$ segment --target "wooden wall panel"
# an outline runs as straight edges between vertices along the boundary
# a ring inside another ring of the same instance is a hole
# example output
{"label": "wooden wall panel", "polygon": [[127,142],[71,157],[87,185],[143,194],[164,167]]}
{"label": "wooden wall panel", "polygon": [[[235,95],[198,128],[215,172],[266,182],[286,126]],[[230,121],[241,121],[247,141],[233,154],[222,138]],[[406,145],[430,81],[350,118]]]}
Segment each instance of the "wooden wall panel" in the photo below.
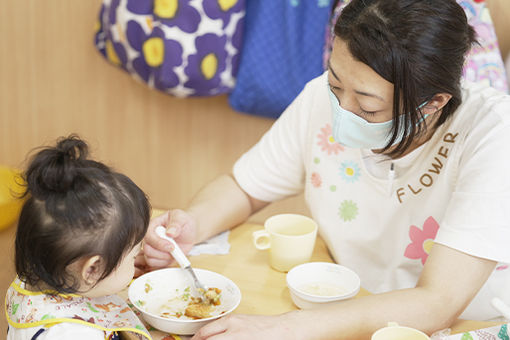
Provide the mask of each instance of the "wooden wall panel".
{"label": "wooden wall panel", "polygon": [[159,93],[132,79],[129,75],[107,63],[93,47],[93,27],[101,0],[76,1],[52,0],[39,1],[17,0],[3,5],[0,23],[3,45],[0,56],[0,164],[22,166],[27,152],[38,145],[52,143],[56,137],[76,132],[89,141],[96,157],[130,176],[148,193],[155,207],[184,207],[198,189],[218,175],[229,171],[235,159],[259,138],[271,124],[273,120],[236,113],[229,107],[226,96],[180,99]]}

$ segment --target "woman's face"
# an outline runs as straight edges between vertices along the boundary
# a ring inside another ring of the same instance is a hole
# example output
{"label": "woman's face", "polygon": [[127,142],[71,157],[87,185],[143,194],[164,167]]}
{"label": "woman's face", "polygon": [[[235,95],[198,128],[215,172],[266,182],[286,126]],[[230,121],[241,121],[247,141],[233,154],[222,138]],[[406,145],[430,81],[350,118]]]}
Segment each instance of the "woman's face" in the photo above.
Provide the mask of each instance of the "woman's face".
{"label": "woman's face", "polygon": [[354,59],[344,41],[337,37],[334,41],[332,54],[329,63],[329,71],[328,80],[332,91],[337,98],[341,107],[359,116],[369,122],[374,123],[380,123],[392,120],[393,98],[394,85],[383,78],[367,65]]}

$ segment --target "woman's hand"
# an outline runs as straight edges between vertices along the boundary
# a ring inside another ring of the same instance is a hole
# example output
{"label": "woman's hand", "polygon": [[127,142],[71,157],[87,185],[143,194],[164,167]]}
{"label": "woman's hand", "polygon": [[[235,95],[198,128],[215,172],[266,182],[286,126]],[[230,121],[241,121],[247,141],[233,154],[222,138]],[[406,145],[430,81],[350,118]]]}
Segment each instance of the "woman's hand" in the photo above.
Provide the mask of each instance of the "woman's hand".
{"label": "woman's hand", "polygon": [[[243,191],[231,175],[221,175],[203,188],[192,200],[187,210],[171,210],[151,220],[144,242],[143,255],[141,251],[135,262],[136,268],[135,276],[149,270],[166,267],[171,264],[173,260],[170,254],[173,248],[169,242],[158,237],[154,231],[157,226],[162,225],[166,227],[168,235],[174,238],[186,254],[194,244],[207,239],[217,234],[233,227],[244,221],[254,212],[269,204],[269,202],[260,201],[251,197]],[[200,234],[197,232],[200,225]]]}
{"label": "woman's hand", "polygon": [[[165,227],[168,235],[172,237],[180,246],[184,253],[189,252],[195,242],[196,228],[196,222],[194,218],[186,212],[178,209],[173,209],[155,218],[150,221],[147,233],[144,239],[143,247],[143,251],[137,258],[136,264],[137,268],[137,273],[154,269],[167,267],[174,261],[170,253],[174,249],[170,242],[159,237],[155,232],[155,228],[161,225]],[[143,258],[139,256],[143,254]]]}
{"label": "woman's hand", "polygon": [[191,340],[203,340],[207,339],[214,340],[237,340],[241,339],[246,340],[257,340],[261,339],[268,340],[276,339],[283,340],[287,339],[292,340],[296,340],[303,339],[303,333],[299,332],[298,328],[300,323],[294,317],[294,312],[275,316],[247,315],[237,314],[226,316],[203,327],[193,336]]}

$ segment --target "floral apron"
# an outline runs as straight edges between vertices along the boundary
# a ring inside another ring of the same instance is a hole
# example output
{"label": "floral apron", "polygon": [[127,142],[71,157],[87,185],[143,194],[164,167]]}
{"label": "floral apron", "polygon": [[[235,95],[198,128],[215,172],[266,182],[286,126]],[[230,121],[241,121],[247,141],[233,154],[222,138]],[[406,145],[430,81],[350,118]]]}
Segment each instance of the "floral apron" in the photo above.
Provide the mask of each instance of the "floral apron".
{"label": "floral apron", "polygon": [[115,295],[94,298],[90,298],[72,294],[59,294],[53,295],[42,292],[35,292],[26,290],[22,282],[17,277],[7,291],[5,303],[7,321],[12,328],[26,328],[39,327],[42,333],[44,329],[60,323],[75,323],[105,331],[105,339],[116,339],[116,333],[122,331],[135,333],[140,340],[151,339],[150,334],[123,299]]}

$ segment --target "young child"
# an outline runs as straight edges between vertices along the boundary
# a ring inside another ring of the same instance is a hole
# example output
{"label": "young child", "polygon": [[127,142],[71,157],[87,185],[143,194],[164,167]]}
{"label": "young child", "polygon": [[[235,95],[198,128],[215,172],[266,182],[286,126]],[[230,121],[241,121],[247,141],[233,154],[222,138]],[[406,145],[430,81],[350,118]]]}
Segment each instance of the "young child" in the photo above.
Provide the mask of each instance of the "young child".
{"label": "young child", "polygon": [[87,158],[88,149],[87,144],[75,135],[57,141],[57,146],[42,149],[31,160],[24,177],[27,183],[26,198],[20,217],[15,242],[15,261],[17,277],[8,289],[6,297],[6,314],[9,325],[7,340],[88,339],[119,339],[119,331],[132,332],[141,339],[150,339],[149,333],[123,300],[114,294],[125,288],[134,276],[134,259],[138,252],[150,219],[150,207],[147,197],[128,177],[114,171],[105,165]]}

